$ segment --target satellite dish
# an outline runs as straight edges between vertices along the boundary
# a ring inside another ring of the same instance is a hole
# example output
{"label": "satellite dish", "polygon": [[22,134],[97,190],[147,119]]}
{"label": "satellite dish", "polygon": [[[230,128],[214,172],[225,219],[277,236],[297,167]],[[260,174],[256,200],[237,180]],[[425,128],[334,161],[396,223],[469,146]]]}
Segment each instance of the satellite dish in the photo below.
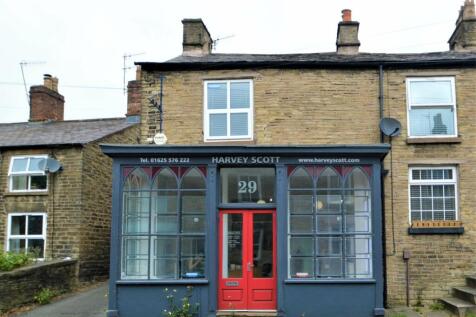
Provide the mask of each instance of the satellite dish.
{"label": "satellite dish", "polygon": [[60,163],[56,160],[52,158],[46,158],[48,159],[43,159],[43,160],[39,162],[39,165],[44,167],[45,174],[46,173],[55,173],[63,169]]}
{"label": "satellite dish", "polygon": [[383,134],[390,137],[398,136],[401,132],[401,125],[399,121],[393,118],[382,118],[380,122],[380,129]]}

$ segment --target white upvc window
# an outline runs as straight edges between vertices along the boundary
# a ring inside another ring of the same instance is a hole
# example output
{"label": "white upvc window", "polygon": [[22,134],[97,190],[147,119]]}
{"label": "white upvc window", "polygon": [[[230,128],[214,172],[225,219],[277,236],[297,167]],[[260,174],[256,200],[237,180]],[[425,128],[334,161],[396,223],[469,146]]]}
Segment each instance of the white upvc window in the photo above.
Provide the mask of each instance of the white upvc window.
{"label": "white upvc window", "polygon": [[414,77],[406,79],[407,101],[408,137],[457,137],[457,132],[456,98],[455,95],[455,81],[454,77]]}
{"label": "white upvc window", "polygon": [[409,212],[410,222],[416,220],[430,221],[451,220],[458,220],[458,206],[457,195],[458,191],[457,180],[457,169],[453,166],[436,166],[430,167],[411,167],[409,170]]}
{"label": "white upvc window", "polygon": [[205,141],[233,140],[252,140],[253,136],[253,84],[252,80],[246,79],[241,80],[230,80],[204,81],[204,137]]}
{"label": "white upvc window", "polygon": [[45,167],[47,155],[36,155],[32,156],[15,156],[11,158],[8,181],[9,181],[9,192],[41,192],[47,191],[48,184],[47,183],[47,176],[45,172]]}
{"label": "white upvc window", "polygon": [[38,259],[44,258],[46,242],[46,220],[47,218],[45,213],[8,213],[7,239],[6,250],[10,252],[23,253],[31,252],[31,253],[35,254]]}

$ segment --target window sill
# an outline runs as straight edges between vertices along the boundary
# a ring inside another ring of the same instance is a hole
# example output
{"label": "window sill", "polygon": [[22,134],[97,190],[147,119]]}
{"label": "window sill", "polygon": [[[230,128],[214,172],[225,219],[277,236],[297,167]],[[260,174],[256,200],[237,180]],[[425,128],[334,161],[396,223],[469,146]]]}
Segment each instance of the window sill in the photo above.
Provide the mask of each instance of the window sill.
{"label": "window sill", "polygon": [[317,280],[305,279],[289,279],[285,280],[286,285],[287,284],[372,284],[376,283],[376,279],[321,279]]}
{"label": "window sill", "polygon": [[459,137],[420,137],[422,138],[409,137],[406,139],[406,143],[410,145],[419,144],[455,144],[462,143],[462,138],[458,136]]}
{"label": "window sill", "polygon": [[408,234],[413,235],[423,235],[442,234],[463,234],[464,232],[464,227],[423,227],[419,228],[409,227],[408,230]]}
{"label": "window sill", "polygon": [[132,280],[128,280],[122,279],[124,280],[120,280],[116,281],[116,285],[196,285],[207,284],[209,283],[208,279],[193,279],[171,280],[138,280],[136,279]]}
{"label": "window sill", "polygon": [[213,143],[213,145],[228,145],[232,144],[239,145],[254,145],[256,144],[256,140],[250,139],[206,139],[203,141],[205,144],[209,143]]}
{"label": "window sill", "polygon": [[46,196],[49,194],[48,190],[44,191],[26,191],[12,192],[8,192],[4,194],[4,197],[13,196]]}

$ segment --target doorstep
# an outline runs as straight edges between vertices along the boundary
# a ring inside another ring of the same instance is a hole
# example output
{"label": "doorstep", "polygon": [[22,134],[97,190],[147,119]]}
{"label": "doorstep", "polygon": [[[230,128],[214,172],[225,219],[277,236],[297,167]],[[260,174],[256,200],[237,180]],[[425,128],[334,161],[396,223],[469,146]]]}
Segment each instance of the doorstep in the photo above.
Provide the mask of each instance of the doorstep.
{"label": "doorstep", "polygon": [[216,316],[225,317],[275,317],[278,315],[276,310],[221,310],[217,311]]}

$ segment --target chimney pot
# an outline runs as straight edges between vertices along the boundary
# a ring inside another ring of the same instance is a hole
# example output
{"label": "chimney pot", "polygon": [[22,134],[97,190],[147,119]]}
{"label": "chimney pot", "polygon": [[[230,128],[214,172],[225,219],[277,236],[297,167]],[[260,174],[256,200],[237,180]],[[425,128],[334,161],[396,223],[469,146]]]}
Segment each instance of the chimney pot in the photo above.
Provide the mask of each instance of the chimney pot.
{"label": "chimney pot", "polygon": [[350,9],[345,9],[343,10],[342,11],[342,21],[345,22],[350,22],[352,21],[351,14],[352,13]]}

